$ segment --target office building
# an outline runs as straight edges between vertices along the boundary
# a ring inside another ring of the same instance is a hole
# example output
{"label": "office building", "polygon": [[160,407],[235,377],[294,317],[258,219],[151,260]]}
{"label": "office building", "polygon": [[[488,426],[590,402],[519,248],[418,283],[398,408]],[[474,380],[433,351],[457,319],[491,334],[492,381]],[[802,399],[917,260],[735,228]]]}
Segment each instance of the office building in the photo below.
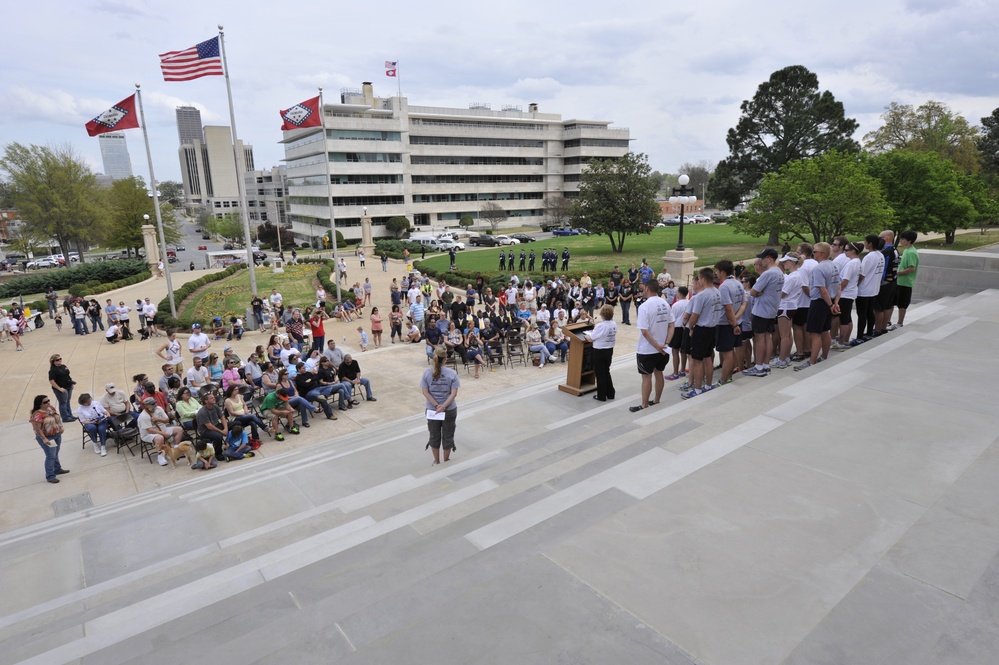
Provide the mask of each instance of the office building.
{"label": "office building", "polygon": [[268,221],[273,225],[286,226],[288,221],[286,207],[286,170],[284,165],[267,170],[260,170],[250,171],[244,174],[244,179],[246,190],[249,221],[251,228]]}
{"label": "office building", "polygon": [[410,106],[406,97],[375,98],[370,82],[358,90],[342,90],[339,103],[327,103],[322,110],[330,173],[328,181],[322,127],[284,132],[289,214],[296,236],[312,239],[322,235],[329,226],[328,182],[333,182],[333,212],[338,229],[348,238],[360,238],[360,221],[365,209],[372,218],[374,237],[390,235],[384,227],[389,218],[404,214],[420,232],[456,225],[464,214],[477,218],[482,205],[490,200],[504,207],[511,225],[541,224],[545,198],[577,195],[580,172],[590,158],[617,158],[629,152],[629,130],[610,127],[607,121],[563,120],[560,114],[540,113],[536,104],[530,104],[527,111],[509,105],[496,112],[486,104],[471,104],[468,109]]}
{"label": "office building", "polygon": [[195,141],[199,141],[203,139],[201,114],[198,108],[190,106],[181,106],[176,108],[176,115],[179,140],[180,145],[191,144]]}
{"label": "office building", "polygon": [[98,136],[99,143],[105,175],[114,180],[131,178],[133,173],[124,132],[109,132]]}
{"label": "office building", "polygon": [[[227,213],[239,211],[239,193],[236,166],[233,151],[230,128],[226,126],[204,126],[202,139],[196,139],[180,146],[179,153],[184,191],[188,204],[204,208],[219,218]],[[239,142],[242,151],[244,172],[254,171],[253,147]]]}

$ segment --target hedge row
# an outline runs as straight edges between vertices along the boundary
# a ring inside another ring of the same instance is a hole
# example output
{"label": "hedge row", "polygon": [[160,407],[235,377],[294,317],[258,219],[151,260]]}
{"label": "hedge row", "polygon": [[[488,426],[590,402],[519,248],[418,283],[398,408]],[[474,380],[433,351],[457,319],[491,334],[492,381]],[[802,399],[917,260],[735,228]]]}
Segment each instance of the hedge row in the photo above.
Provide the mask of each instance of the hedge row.
{"label": "hedge row", "polygon": [[409,249],[411,255],[418,254],[424,248],[420,243],[402,240],[392,240],[380,239],[375,242],[375,253],[379,256],[384,253],[390,257],[396,259],[402,259],[404,249]]}
{"label": "hedge row", "polygon": [[[49,269],[6,282],[0,288],[0,298],[17,297],[23,294],[32,294],[45,292],[50,286],[57,290],[69,290],[74,295],[101,293],[128,284],[111,285],[127,278],[143,275],[142,279],[148,279],[150,274],[147,262],[133,259],[89,263],[71,268]],[[99,287],[108,286],[99,291],[88,289],[78,292],[74,291],[73,287],[84,285],[88,283],[95,284]]]}
{"label": "hedge row", "polygon": [[142,272],[127,278],[121,279],[108,283],[97,281],[90,281],[79,284],[72,285],[69,289],[69,293],[74,296],[80,297],[85,296],[93,296],[142,282],[147,280],[152,276],[151,272],[147,269]]}
{"label": "hedge row", "polygon": [[[207,284],[222,280],[240,270],[248,268],[246,263],[238,263],[230,266],[218,272],[203,276],[185,284],[174,291],[175,301],[178,310],[182,309],[183,302],[197,290]],[[175,318],[171,315],[169,295],[158,303],[157,321],[161,323],[163,327],[182,330],[189,329],[195,321],[183,316]]]}

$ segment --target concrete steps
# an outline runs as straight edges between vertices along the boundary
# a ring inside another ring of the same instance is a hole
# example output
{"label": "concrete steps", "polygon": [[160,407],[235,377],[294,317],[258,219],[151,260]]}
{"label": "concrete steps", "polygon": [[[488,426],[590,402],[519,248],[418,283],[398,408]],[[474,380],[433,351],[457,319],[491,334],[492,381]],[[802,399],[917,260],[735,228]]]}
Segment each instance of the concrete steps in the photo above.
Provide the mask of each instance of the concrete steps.
{"label": "concrete steps", "polygon": [[[966,315],[996,300],[993,293],[924,303],[912,308],[907,327],[801,373],[776,370],[766,379],[739,378],[736,383],[685,402],[668,382],[662,404],[636,415],[625,408],[637,402],[633,355],[620,355],[613,368],[619,399],[603,405],[555,391],[553,378],[525,390],[512,390],[460,406],[458,451],[453,462],[432,468],[423,447],[425,426],[421,417],[386,423],[317,447],[268,458],[257,465],[228,469],[141,496],[4,534],[0,541],[9,582],[0,627],[0,663],[33,662],[289,662],[314,647],[346,662],[379,653],[405,638],[426,607],[464,606],[478,587],[496,593],[554,565],[538,553],[615,517],[680,481],[837,398],[872,376],[869,365],[920,339],[943,340],[967,326]],[[658,633],[644,647],[675,659],[659,662],[694,662]],[[59,574],[39,581],[37,570],[59,570]],[[559,588],[568,596],[581,592],[570,584]],[[634,629],[635,618],[620,617]]]}

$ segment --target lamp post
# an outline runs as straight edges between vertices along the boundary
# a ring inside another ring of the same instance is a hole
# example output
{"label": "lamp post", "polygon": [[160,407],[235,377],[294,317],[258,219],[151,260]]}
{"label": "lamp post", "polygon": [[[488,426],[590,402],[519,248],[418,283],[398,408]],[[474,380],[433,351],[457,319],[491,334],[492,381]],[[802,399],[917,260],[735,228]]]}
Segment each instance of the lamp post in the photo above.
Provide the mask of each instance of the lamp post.
{"label": "lamp post", "polygon": [[673,187],[669,199],[670,204],[680,204],[680,220],[678,240],[676,248],[677,251],[684,251],[683,236],[685,205],[690,204],[694,204],[697,200],[695,188],[688,186],[689,180],[689,176],[685,174],[678,177],[679,187]]}

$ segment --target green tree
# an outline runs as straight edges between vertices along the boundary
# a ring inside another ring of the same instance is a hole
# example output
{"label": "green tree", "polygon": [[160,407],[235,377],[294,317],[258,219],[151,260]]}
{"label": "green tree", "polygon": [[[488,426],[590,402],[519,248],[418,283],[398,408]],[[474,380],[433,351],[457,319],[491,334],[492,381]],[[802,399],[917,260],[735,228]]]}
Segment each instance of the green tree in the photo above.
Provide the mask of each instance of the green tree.
{"label": "green tree", "polygon": [[960,173],[954,163],[935,152],[906,150],[895,150],[872,157],[869,161],[869,172],[879,180],[888,202],[894,211],[900,227],[918,231],[944,233],[947,245],[953,243],[956,229],[969,227],[975,224],[978,212],[973,203],[963,190]]}
{"label": "green tree", "polygon": [[114,181],[110,189],[106,191],[105,196],[109,219],[109,223],[105,228],[101,243],[112,249],[138,249],[143,246],[142,225],[146,223],[143,216],[150,215],[150,223],[154,223],[154,209],[153,200],[148,194],[144,181],[140,178],[134,177]]}
{"label": "green tree", "polygon": [[235,243],[239,243],[244,237],[243,230],[243,224],[241,215],[237,213],[225,213],[221,219],[216,219],[214,226],[214,233]]}
{"label": "green tree", "polygon": [[160,193],[160,200],[167,202],[175,208],[179,208],[185,206],[185,197],[182,184],[175,181],[163,181],[158,183],[158,190]]}
{"label": "green tree", "polygon": [[491,231],[495,233],[499,225],[508,218],[508,213],[499,205],[492,201],[487,201],[481,207],[479,213],[479,218],[487,222],[490,226]]}
{"label": "green tree", "polygon": [[979,158],[982,169],[988,173],[999,175],[999,107],[988,116],[981,118],[982,128],[977,141],[977,147],[979,151]]}
{"label": "green tree", "polygon": [[775,172],[788,163],[834,150],[857,153],[859,147],[852,137],[859,124],[853,119],[845,117],[843,105],[829,91],[819,92],[817,75],[802,66],[796,64],[774,72],[767,82],[761,83],[753,99],[742,102],[740,119],[736,127],[729,130],[726,138],[731,154],[718,164],[710,182],[708,194],[718,204],[731,208],[746,200],[750,192],[757,187],[766,173]]}
{"label": "green tree", "polygon": [[388,219],[386,223],[386,229],[394,234],[397,238],[401,236],[402,233],[407,232],[410,228],[409,219],[402,215],[394,216]]}
{"label": "green tree", "polygon": [[474,218],[470,214],[466,214],[461,217],[459,221],[459,225],[464,228],[468,228],[474,225]]}
{"label": "green tree", "polygon": [[25,146],[15,142],[7,145],[0,161],[0,168],[8,174],[8,198],[18,210],[20,218],[29,226],[36,237],[55,239],[64,254],[73,249],[80,251],[83,245],[95,241],[100,237],[106,217],[100,204],[102,197],[93,173],[68,145],[60,147]]}
{"label": "green tree", "polygon": [[613,160],[591,160],[581,175],[578,197],[573,200],[570,212],[572,227],[586,227],[591,233],[608,235],[614,253],[623,252],[626,235],[649,232],[661,218],[660,209],[656,199],[659,184],[653,176],[646,155],[630,153],[619,159]]}
{"label": "green tree", "polygon": [[817,156],[788,163],[775,173],[766,174],[759,188],[758,196],[752,200],[746,213],[737,216],[730,222],[738,232],[753,236],[763,236],[776,231],[782,241],[797,239],[813,242],[828,240],[838,235],[861,235],[879,231],[889,225],[892,215],[877,179],[869,175],[858,155],[831,150]]}
{"label": "green tree", "polygon": [[910,105],[891,102],[881,117],[885,124],[864,136],[864,143],[868,151],[877,154],[899,149],[933,152],[951,161],[961,170],[967,173],[975,173],[980,169],[978,140],[980,135],[977,127],[971,126],[965,118],[953,112],[946,104],[930,100],[915,109]]}

